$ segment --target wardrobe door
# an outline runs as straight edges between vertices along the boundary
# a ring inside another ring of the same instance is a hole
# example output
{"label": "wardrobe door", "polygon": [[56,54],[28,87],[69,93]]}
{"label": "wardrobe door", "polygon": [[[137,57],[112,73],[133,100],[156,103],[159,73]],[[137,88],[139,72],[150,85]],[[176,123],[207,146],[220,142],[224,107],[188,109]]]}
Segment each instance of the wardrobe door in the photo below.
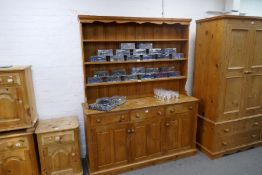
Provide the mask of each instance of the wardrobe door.
{"label": "wardrobe door", "polygon": [[242,108],[244,95],[245,73],[248,67],[248,62],[250,54],[251,32],[250,26],[241,24],[228,24],[227,33],[227,40],[225,48],[226,48],[226,56],[225,60],[226,62],[224,86],[223,85],[222,93],[224,98],[223,101],[221,118],[218,119],[221,121],[229,120],[239,118],[243,115],[241,109]]}
{"label": "wardrobe door", "polygon": [[252,37],[252,43],[253,48],[252,49],[252,53],[249,62],[249,68],[246,72],[246,91],[245,98],[244,103],[245,101],[244,114],[246,116],[261,114],[262,112],[262,61],[262,26],[257,26],[253,28]]}

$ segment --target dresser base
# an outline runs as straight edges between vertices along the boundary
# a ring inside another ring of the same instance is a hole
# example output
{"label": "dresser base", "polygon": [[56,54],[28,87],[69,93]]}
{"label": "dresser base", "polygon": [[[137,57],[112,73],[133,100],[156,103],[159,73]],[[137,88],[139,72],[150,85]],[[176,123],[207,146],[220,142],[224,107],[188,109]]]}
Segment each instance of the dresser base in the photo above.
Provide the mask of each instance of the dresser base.
{"label": "dresser base", "polygon": [[100,175],[115,174],[124,172],[148,166],[157,164],[158,163],[165,162],[167,161],[181,159],[190,156],[195,155],[197,151],[195,150],[197,149],[191,149],[183,151],[182,151],[172,154],[165,155],[160,157],[154,158],[148,160],[132,163],[125,165],[108,169],[92,172],[89,171],[89,174],[92,175]]}

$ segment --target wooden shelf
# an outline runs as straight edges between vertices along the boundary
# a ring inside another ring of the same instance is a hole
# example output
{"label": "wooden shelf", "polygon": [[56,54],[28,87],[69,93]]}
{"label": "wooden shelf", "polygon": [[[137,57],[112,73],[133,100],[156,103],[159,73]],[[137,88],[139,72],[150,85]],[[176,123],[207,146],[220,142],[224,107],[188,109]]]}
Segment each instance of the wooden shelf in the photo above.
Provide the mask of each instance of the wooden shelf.
{"label": "wooden shelf", "polygon": [[116,40],[100,39],[102,40],[98,39],[84,39],[83,42],[175,42],[188,41],[188,39],[184,38],[180,39],[126,39]]}
{"label": "wooden shelf", "polygon": [[141,60],[143,61],[138,60],[126,61],[122,61],[106,62],[85,62],[85,65],[97,65],[112,64],[122,64],[137,63],[145,63],[160,62],[170,62],[183,61],[188,59],[186,58],[181,58],[179,59],[166,59],[150,60]]}
{"label": "wooden shelf", "polygon": [[103,86],[117,85],[124,84],[139,83],[149,82],[160,81],[178,80],[182,79],[186,79],[188,77],[184,76],[176,76],[178,77],[174,77],[160,78],[153,79],[143,80],[135,80],[129,81],[113,82],[104,82],[100,83],[86,84],[86,87]]}

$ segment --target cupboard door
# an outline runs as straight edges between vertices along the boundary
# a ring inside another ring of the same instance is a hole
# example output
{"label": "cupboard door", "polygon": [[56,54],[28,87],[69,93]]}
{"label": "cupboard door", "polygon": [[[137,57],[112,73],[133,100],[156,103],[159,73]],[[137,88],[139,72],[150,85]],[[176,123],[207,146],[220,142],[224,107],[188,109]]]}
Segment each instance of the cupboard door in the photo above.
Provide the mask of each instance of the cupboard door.
{"label": "cupboard door", "polygon": [[260,114],[262,113],[262,92],[261,94],[262,86],[262,36],[262,28],[255,28],[253,32],[253,53],[251,59],[250,58],[249,69],[251,71],[247,71],[246,86],[247,92],[246,90],[244,113],[245,116]]}
{"label": "cupboard door", "polygon": [[164,124],[165,128],[165,137],[166,135],[165,144],[165,152],[171,152],[179,148],[180,146],[180,132],[179,134],[180,127],[179,122],[180,124],[179,118],[175,117],[171,117],[173,118],[168,118]]}
{"label": "cupboard door", "polygon": [[3,175],[28,175],[36,175],[33,171],[33,167],[31,167],[31,164],[30,155],[28,151],[20,150],[21,151],[6,152],[0,153],[0,174]]}
{"label": "cupboard door", "polygon": [[46,175],[50,175],[55,174],[59,175],[68,174],[72,174],[74,173],[75,159],[76,153],[73,144],[69,144],[65,145],[57,144],[58,145],[54,145],[44,148],[43,151],[43,155],[45,160],[45,164],[47,167],[46,169],[42,169],[43,173],[46,173]]}
{"label": "cupboard door", "polygon": [[190,147],[193,143],[194,145],[193,140],[194,136],[193,134],[194,124],[193,115],[189,112],[181,114],[178,115],[179,119],[180,117],[180,122],[181,128],[180,126],[181,132],[181,147]]}
{"label": "cupboard door", "polygon": [[94,153],[95,169],[98,170],[108,168],[113,166],[122,164],[126,164],[128,160],[128,141],[129,141],[127,124],[124,124],[120,125],[104,126],[98,127],[92,130],[92,134]]}
{"label": "cupboard door", "polygon": [[22,88],[18,87],[1,87],[0,90],[0,130],[4,128],[10,128],[14,127],[21,126],[25,125],[27,123],[25,114],[26,114],[25,108],[23,103]]}
{"label": "cupboard door", "polygon": [[244,72],[248,67],[248,62],[250,55],[250,46],[251,42],[250,38],[251,34],[251,30],[249,26],[239,25],[229,25],[227,33],[227,43],[226,48],[227,48],[225,61],[227,62],[226,65],[224,85],[224,89],[222,95],[224,97],[223,101],[221,118],[219,119],[220,121],[225,120],[235,119],[241,117],[241,111],[242,103],[244,96],[243,97],[244,91]]}
{"label": "cupboard door", "polygon": [[131,147],[132,161],[138,161],[155,156],[156,156],[160,155],[162,150],[161,146],[161,138],[162,132],[161,125],[161,121],[160,119],[157,119],[153,120],[146,120],[141,122],[133,123],[131,129]]}

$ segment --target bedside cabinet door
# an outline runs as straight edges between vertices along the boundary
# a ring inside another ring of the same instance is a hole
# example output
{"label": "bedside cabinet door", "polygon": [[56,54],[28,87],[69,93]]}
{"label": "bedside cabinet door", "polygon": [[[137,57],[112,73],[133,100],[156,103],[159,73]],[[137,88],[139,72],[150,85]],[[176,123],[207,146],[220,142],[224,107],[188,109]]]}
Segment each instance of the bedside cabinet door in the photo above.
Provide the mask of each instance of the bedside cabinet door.
{"label": "bedside cabinet door", "polygon": [[24,125],[27,123],[26,118],[27,113],[26,108],[24,104],[22,92],[22,88],[20,87],[0,87],[0,129],[11,128]]}
{"label": "bedside cabinet door", "polygon": [[30,155],[28,151],[20,150],[18,151],[8,152],[4,152],[0,153],[0,174],[3,175],[37,175],[33,173],[31,165]]}
{"label": "bedside cabinet door", "polygon": [[42,167],[42,174],[51,175],[56,174],[54,175],[59,175],[72,174],[76,172],[74,172],[75,164],[78,163],[79,165],[79,160],[77,163],[76,158],[76,157],[80,158],[79,157],[78,153],[75,152],[76,150],[73,144],[67,144],[61,145],[63,144],[59,144],[55,145],[52,145],[47,147],[43,149],[43,156],[45,160],[46,169],[43,169]]}

